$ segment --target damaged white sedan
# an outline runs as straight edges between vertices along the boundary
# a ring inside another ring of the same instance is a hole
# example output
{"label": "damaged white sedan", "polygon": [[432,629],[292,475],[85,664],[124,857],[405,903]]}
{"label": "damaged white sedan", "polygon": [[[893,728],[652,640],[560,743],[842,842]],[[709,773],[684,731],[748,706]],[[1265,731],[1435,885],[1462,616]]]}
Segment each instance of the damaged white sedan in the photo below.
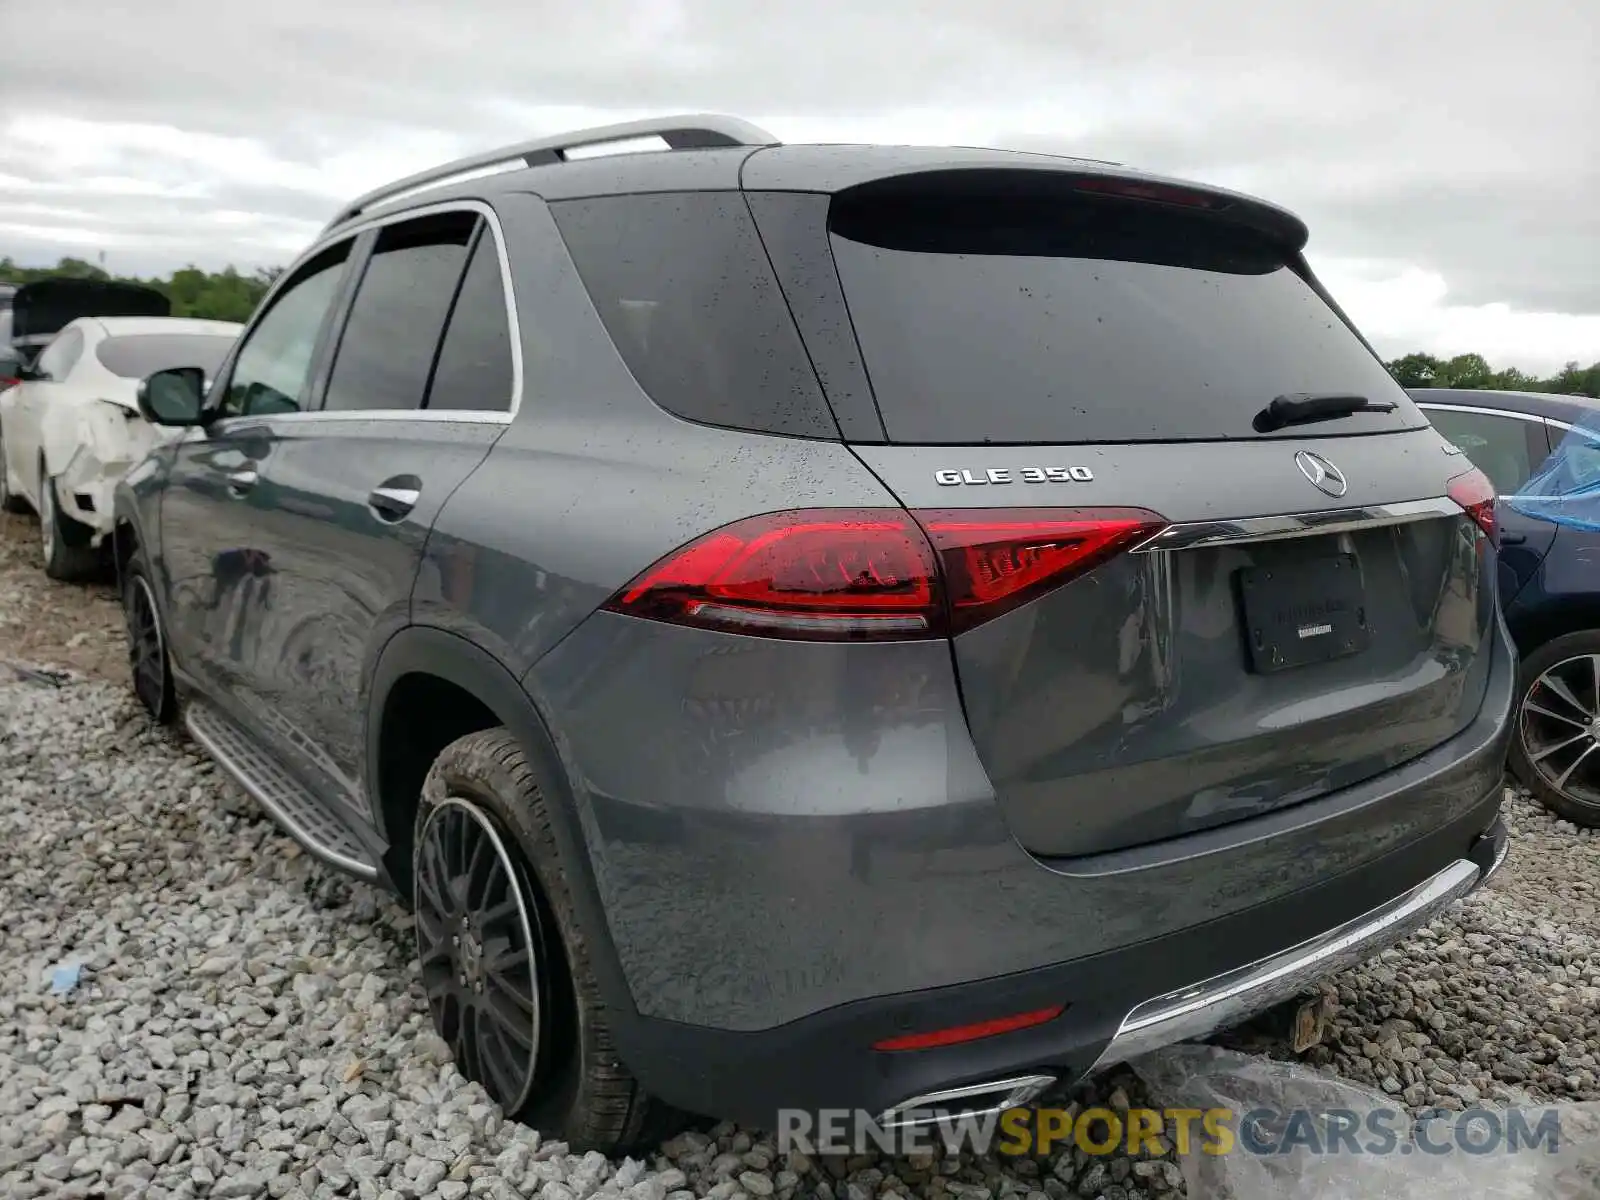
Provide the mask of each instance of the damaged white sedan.
{"label": "damaged white sedan", "polygon": [[85,579],[102,569],[105,543],[113,527],[112,495],[118,481],[160,443],[175,435],[148,424],[139,413],[136,396],[138,381],[154,372],[177,366],[200,366],[214,374],[244,326],[237,323],[161,316],[81,316],[63,324],[22,373],[20,381],[0,392],[0,507],[12,511],[30,506],[40,517],[42,558],[47,575],[60,580]]}

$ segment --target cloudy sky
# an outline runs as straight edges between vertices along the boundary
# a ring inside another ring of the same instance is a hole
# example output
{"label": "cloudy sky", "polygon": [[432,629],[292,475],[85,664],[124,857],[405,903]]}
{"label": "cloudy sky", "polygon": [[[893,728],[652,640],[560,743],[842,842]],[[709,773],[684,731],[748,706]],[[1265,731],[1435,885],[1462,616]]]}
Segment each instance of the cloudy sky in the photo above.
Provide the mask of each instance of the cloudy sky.
{"label": "cloudy sky", "polygon": [[1600,10],[1595,0],[1127,0],[1089,5],[1063,0],[567,0],[172,0],[116,7],[100,0],[0,0],[0,33],[9,53],[0,80],[0,254],[31,264],[104,252],[109,270],[161,274],[188,261],[205,266],[281,264],[301,248],[345,197],[444,159],[547,132],[670,111],[725,111],[751,118],[785,140],[951,142],[1050,150],[1107,158],[1256,192],[1294,208],[1310,222],[1312,262],[1382,351],[1483,352],[1493,363],[1543,371],[1600,358]]}

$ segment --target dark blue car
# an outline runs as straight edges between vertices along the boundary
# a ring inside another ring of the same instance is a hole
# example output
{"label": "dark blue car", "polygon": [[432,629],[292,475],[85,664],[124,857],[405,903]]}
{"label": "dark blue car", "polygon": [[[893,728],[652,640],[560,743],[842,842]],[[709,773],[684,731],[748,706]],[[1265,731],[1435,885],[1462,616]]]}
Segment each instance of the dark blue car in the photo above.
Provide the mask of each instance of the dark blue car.
{"label": "dark blue car", "polygon": [[1559,449],[1561,466],[1586,490],[1600,479],[1600,438],[1581,437],[1581,430],[1600,430],[1600,401],[1580,396],[1483,390],[1411,389],[1412,396],[1439,431],[1457,445],[1489,477],[1502,501],[1495,506],[1501,541],[1499,588],[1507,623],[1522,659],[1517,730],[1510,752],[1511,769],[1551,811],[1584,826],[1600,827],[1600,530],[1582,527],[1589,516],[1600,526],[1600,499],[1569,506],[1578,519],[1546,519],[1527,510],[1549,511],[1559,505],[1518,501],[1534,486],[1549,495],[1551,455]]}

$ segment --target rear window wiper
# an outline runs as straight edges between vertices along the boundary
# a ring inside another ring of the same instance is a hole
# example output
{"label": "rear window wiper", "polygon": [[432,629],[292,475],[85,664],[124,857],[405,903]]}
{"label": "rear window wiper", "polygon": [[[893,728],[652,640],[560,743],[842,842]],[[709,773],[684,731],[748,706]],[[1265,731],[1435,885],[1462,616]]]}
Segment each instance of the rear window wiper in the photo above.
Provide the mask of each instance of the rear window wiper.
{"label": "rear window wiper", "polygon": [[1386,413],[1396,411],[1397,405],[1392,402],[1374,402],[1363,396],[1333,393],[1296,393],[1278,396],[1255,416],[1253,426],[1257,432],[1266,433],[1294,425],[1337,419],[1361,413]]}

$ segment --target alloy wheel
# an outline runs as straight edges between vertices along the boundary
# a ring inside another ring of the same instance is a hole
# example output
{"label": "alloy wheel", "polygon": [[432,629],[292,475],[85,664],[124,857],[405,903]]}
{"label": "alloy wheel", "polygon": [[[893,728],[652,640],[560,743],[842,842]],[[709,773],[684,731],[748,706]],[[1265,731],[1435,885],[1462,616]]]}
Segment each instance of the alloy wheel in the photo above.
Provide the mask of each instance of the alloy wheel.
{"label": "alloy wheel", "polygon": [[125,620],[127,629],[129,658],[135,694],[151,713],[160,713],[166,691],[166,662],[164,638],[150,585],[141,573],[132,577],[125,604]]}
{"label": "alloy wheel", "polygon": [[470,801],[452,795],[435,807],[419,833],[415,861],[415,917],[423,984],[437,1032],[450,1045],[461,1074],[482,1083],[505,1112],[513,1113],[525,1106],[538,1070],[541,1027],[541,951],[537,910],[523,874],[489,816]]}
{"label": "alloy wheel", "polygon": [[1523,696],[1518,730],[1528,761],[1549,786],[1576,805],[1600,810],[1600,654],[1582,654],[1560,661],[1541,674]]}

